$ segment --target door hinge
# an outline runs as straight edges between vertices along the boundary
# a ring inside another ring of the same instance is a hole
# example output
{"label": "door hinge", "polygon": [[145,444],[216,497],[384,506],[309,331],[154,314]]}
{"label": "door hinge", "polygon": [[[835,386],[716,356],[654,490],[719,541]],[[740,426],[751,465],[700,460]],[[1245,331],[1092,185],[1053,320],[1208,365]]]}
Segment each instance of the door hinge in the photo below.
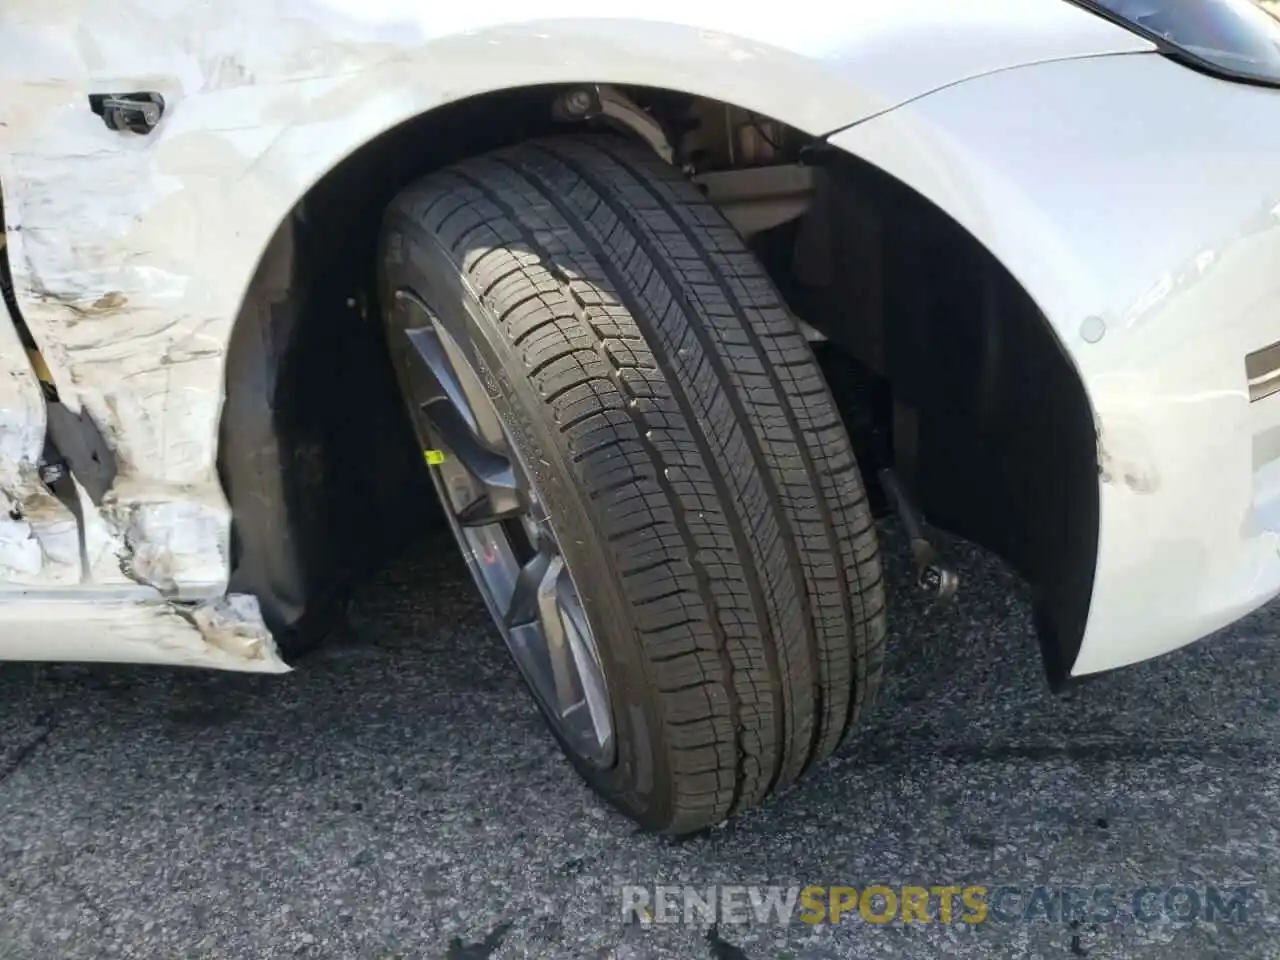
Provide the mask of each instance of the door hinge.
{"label": "door hinge", "polygon": [[165,103],[162,96],[155,92],[136,92],[121,94],[90,94],[88,98],[91,110],[101,118],[109,129],[148,135],[159,123],[164,111]]}

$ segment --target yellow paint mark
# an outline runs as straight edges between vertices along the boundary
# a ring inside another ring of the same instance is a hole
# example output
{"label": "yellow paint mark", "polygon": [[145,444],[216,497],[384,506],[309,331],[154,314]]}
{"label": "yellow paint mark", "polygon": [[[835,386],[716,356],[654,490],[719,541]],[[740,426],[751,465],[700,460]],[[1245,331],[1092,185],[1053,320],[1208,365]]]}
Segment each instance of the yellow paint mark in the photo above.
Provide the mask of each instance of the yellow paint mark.
{"label": "yellow paint mark", "polygon": [[443,451],[434,449],[425,449],[423,452],[426,463],[433,466],[443,464],[447,457]]}
{"label": "yellow paint mark", "polygon": [[27,350],[29,360],[38,379],[49,386],[54,386],[54,380],[40,351],[33,349]]}

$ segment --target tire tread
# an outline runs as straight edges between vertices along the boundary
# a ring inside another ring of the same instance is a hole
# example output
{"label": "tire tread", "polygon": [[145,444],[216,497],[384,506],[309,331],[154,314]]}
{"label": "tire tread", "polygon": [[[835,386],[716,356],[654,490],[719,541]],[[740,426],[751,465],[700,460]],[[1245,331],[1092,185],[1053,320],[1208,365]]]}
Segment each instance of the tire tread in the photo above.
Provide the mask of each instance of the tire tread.
{"label": "tire tread", "polygon": [[390,213],[428,232],[449,252],[523,361],[616,566],[657,691],[674,783],[669,832],[686,834],[757,803],[833,751],[874,696],[882,670],[886,611],[874,526],[849,440],[814,357],[766,273],[724,219],[679,172],[618,137],[573,135],[523,143],[431,174],[399,195]]}

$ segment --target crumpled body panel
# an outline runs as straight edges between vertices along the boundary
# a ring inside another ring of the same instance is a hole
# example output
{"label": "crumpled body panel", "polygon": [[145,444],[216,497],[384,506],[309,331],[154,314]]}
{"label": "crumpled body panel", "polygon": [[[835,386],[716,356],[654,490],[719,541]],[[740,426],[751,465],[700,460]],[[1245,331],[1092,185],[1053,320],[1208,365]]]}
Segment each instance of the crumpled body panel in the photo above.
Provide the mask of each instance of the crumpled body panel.
{"label": "crumpled body panel", "polygon": [[[16,299],[65,406],[90,418],[113,449],[119,472],[100,503],[80,494],[80,523],[40,482],[37,467],[45,437],[40,389],[11,330],[0,326],[0,452],[0,501],[22,505],[18,519],[0,520],[0,592],[18,585],[93,590],[141,585],[169,604],[200,604],[220,599],[229,588],[230,514],[215,468],[227,346],[236,320],[258,295],[250,287],[267,244],[312,184],[352,151],[397,123],[466,96],[509,87],[583,80],[667,87],[732,102],[819,136],[947,84],[1025,63],[1150,49],[1146,42],[1058,0],[972,0],[940,6],[931,0],[790,8],[698,6],[663,0],[601,18],[599,5],[576,0],[453,6],[390,0],[243,0],[214,4],[142,0],[105,5],[79,0],[11,0],[0,16],[0,170]],[[142,136],[109,129],[88,107],[88,94],[154,90],[167,104],[158,128]]]}

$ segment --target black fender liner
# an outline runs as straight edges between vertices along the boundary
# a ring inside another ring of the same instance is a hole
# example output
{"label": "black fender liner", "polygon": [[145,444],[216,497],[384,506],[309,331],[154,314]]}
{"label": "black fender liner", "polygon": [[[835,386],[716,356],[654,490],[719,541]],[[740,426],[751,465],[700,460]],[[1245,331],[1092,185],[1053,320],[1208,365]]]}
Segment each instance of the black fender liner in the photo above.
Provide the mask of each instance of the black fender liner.
{"label": "black fender liner", "polygon": [[1037,632],[1048,678],[1054,689],[1065,685],[1079,650],[1089,611],[1097,558],[1099,511],[1097,444],[1093,415],[1082,380],[1046,318],[1020,284],[984,246],[936,205],[882,170],[841,152],[825,150],[820,156],[828,176],[813,206],[823,212],[813,229],[822,235],[807,250],[805,303],[828,322],[823,331],[892,392],[892,457],[930,522],[976,542],[1004,557],[1031,586]]}

